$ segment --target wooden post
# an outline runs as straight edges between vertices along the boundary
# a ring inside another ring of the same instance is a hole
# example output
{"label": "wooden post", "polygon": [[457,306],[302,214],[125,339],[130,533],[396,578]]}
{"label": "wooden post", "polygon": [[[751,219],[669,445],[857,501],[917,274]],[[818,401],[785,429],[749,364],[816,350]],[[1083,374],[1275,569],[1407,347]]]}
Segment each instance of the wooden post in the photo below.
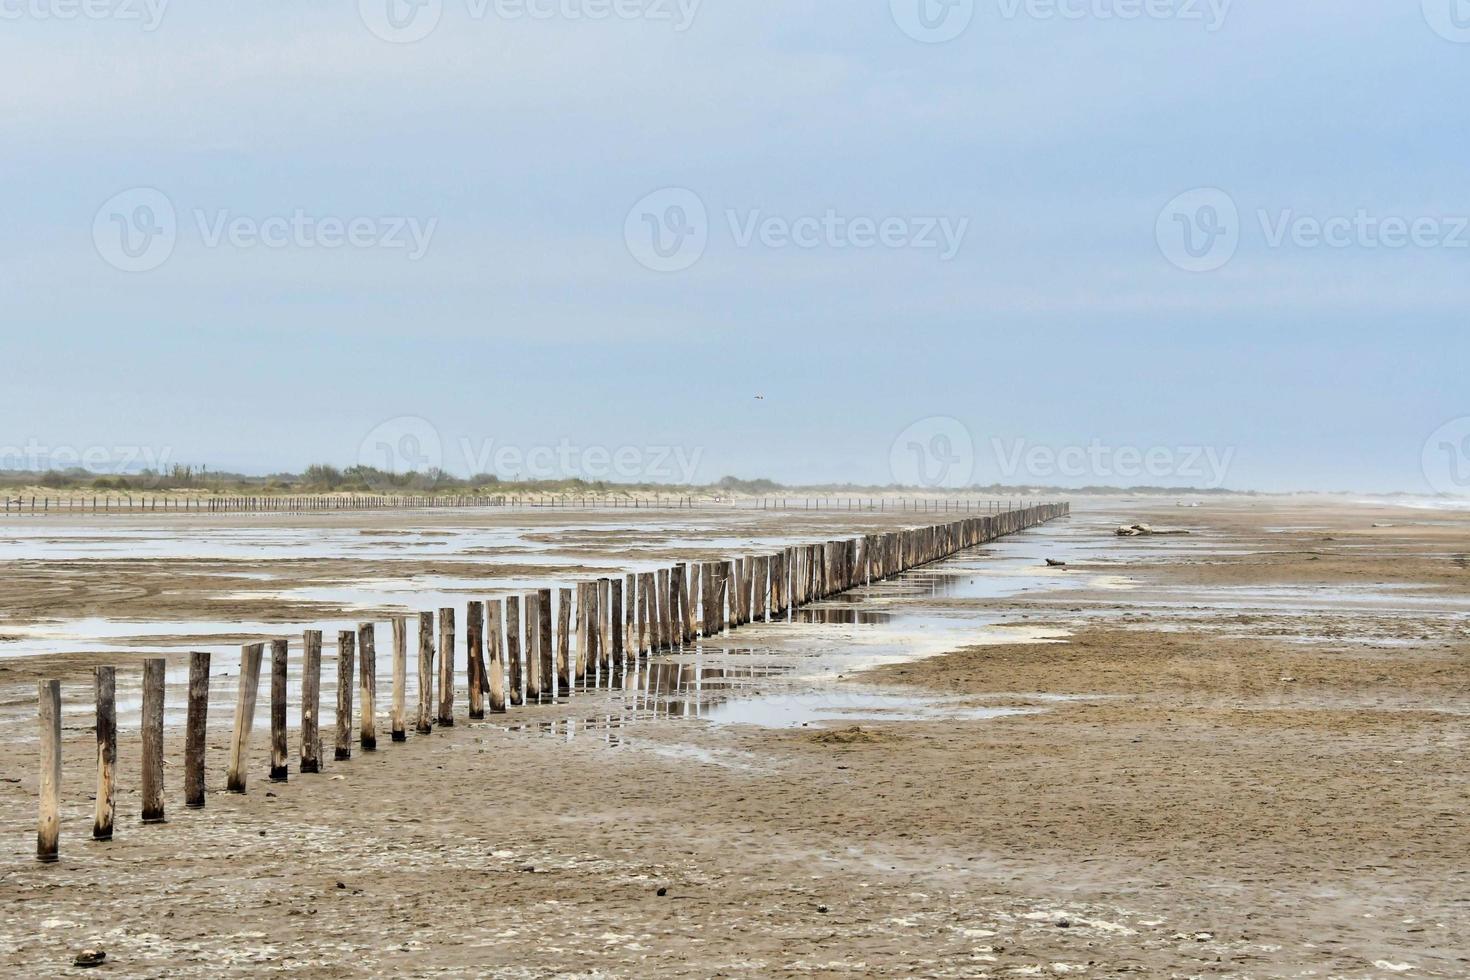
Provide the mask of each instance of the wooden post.
{"label": "wooden post", "polygon": [[636,658],[636,578],[634,574],[629,573],[625,575],[623,596],[624,622],[622,629],[624,636],[622,647],[625,655],[632,654]]}
{"label": "wooden post", "polygon": [[681,613],[679,628],[681,647],[688,646],[694,639],[694,613],[691,603],[691,584],[689,579],[691,567],[687,562],[678,566],[677,573],[677,582],[679,597],[679,606]]}
{"label": "wooden post", "polygon": [[146,824],[166,823],[165,814],[163,759],[163,739],[165,660],[161,658],[150,658],[143,661],[142,720],[141,742],[142,746],[141,787],[142,807],[142,822]]}
{"label": "wooden post", "polygon": [[453,608],[446,607],[439,610],[439,706],[437,722],[442,727],[454,727],[455,682],[454,677],[454,652],[456,639],[455,612]]}
{"label": "wooden post", "polygon": [[361,695],[360,744],[363,751],[376,751],[376,671],[375,624],[363,622],[358,629],[358,652]]}
{"label": "wooden post", "polygon": [[38,684],[38,707],[40,762],[39,807],[37,842],[37,860],[43,863],[52,863],[58,860],[59,853],[61,762],[61,727],[60,684],[59,680],[43,680]]}
{"label": "wooden post", "polygon": [[335,757],[340,762],[351,758],[351,734],[353,709],[354,665],[356,634],[349,630],[339,632],[338,669]]}
{"label": "wooden post", "polygon": [[650,617],[656,605],[652,593],[652,576],[648,573],[639,573],[638,578],[638,587],[636,627],[637,633],[637,656],[641,658],[650,652]]}
{"label": "wooden post", "polygon": [[503,643],[503,603],[499,600],[494,600],[487,603],[488,616],[487,620],[489,644],[489,677],[490,712],[495,713],[506,713],[505,658]]}
{"label": "wooden post", "polygon": [[275,638],[271,643],[271,755],[269,780],[273,782],[286,782],[288,777],[287,689],[288,641],[284,638]]}
{"label": "wooden post", "polygon": [[597,603],[599,632],[597,646],[599,653],[599,667],[604,678],[611,678],[611,636],[614,625],[610,617],[611,605],[611,582],[609,578],[600,578],[598,584],[598,599]]}
{"label": "wooden post", "polygon": [[512,706],[523,705],[521,651],[521,629],[520,598],[516,596],[508,596],[505,600],[506,655],[509,675],[509,701]]}
{"label": "wooden post", "polygon": [[111,666],[94,667],[94,681],[96,708],[96,730],[98,773],[93,839],[99,841],[111,841],[113,834],[115,795],[116,740],[117,736],[115,700],[115,668]]}
{"label": "wooden post", "polygon": [[571,673],[572,669],[570,649],[570,635],[573,590],[565,588],[561,588],[558,595],[557,677],[558,685],[558,694],[564,698],[572,694]]}
{"label": "wooden post", "polygon": [[590,612],[589,584],[584,582],[576,585],[577,607],[576,613],[577,645],[575,667],[575,682],[579,684],[583,683],[586,675],[590,642]]}
{"label": "wooden post", "polygon": [[235,716],[227,781],[227,792],[242,794],[246,792],[246,754],[253,723],[258,690],[258,684],[264,644],[256,643],[243,646]]}
{"label": "wooden post", "polygon": [[418,674],[419,702],[416,729],[421,734],[432,733],[434,677],[434,620],[432,612],[420,612],[419,617],[419,663]]}
{"label": "wooden post", "polygon": [[601,621],[600,588],[598,582],[590,582],[588,586],[588,646],[586,683],[592,687],[596,687],[598,679],[599,654],[602,632]]}
{"label": "wooden post", "polygon": [[538,590],[538,611],[539,615],[538,638],[539,657],[541,666],[542,694],[548,700],[554,699],[555,693],[554,681],[555,671],[553,652],[554,640],[552,628],[552,594],[550,588]]}
{"label": "wooden post", "polygon": [[[184,771],[185,805],[193,810],[205,806],[205,761],[210,655],[206,652],[190,652]],[[99,819],[100,813],[101,795],[99,791]]]}
{"label": "wooden post", "polygon": [[405,616],[392,617],[393,647],[392,673],[393,677],[393,691],[390,717],[391,737],[392,742],[406,742],[406,669],[407,621]]}
{"label": "wooden post", "polygon": [[542,693],[542,680],[541,663],[539,655],[540,639],[540,597],[538,593],[530,593],[525,595],[523,600],[525,613],[525,659],[526,699],[528,703],[539,701]]}
{"label": "wooden post", "polygon": [[467,605],[467,622],[466,626],[467,646],[467,674],[469,693],[469,719],[480,720],[485,716],[483,701],[483,696],[487,686],[484,676],[485,671],[483,638],[484,622],[484,613],[483,602],[471,601]]}
{"label": "wooden post", "polygon": [[611,656],[610,655],[611,671],[616,675],[621,675],[624,667],[623,582],[618,579],[613,579],[610,584]]}
{"label": "wooden post", "polygon": [[[321,742],[319,729],[320,711],[320,683],[322,640],[323,636],[321,630],[305,630],[303,640],[303,657],[300,722],[299,771],[305,774],[319,773],[321,764]],[[203,715],[201,711],[201,741]]]}

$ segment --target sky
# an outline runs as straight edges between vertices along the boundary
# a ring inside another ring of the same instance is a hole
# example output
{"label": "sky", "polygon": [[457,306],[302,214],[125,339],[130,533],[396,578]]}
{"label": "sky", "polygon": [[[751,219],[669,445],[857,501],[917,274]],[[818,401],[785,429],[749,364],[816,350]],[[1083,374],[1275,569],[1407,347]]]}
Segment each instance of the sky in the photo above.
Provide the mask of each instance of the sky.
{"label": "sky", "polygon": [[0,0],[0,327],[4,336],[0,468],[83,464],[99,471],[184,463],[266,474],[319,462],[531,476],[703,483],[728,475],[794,482],[1211,486],[1238,489],[1470,493],[1470,184],[1464,171],[1470,122],[1470,3],[1465,0],[538,0],[296,0],[227,4],[158,0]]}

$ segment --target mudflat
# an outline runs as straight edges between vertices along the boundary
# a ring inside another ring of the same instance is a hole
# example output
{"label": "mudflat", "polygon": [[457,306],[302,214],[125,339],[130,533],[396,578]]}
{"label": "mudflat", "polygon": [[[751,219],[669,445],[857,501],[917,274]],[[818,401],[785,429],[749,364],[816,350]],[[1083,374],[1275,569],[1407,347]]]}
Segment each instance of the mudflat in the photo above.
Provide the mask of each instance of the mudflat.
{"label": "mudflat", "polygon": [[[136,727],[122,731],[117,839],[89,843],[94,759],[84,673],[99,654],[83,648],[0,663],[1,730],[14,748],[1,763],[0,967],[19,975],[62,975],[82,948],[103,947],[114,975],[509,976],[1462,976],[1470,974],[1470,768],[1465,764],[1470,694],[1470,515],[1318,499],[1226,498],[1183,509],[1130,499],[1075,503],[1074,517],[818,606],[794,623],[753,624],[666,661],[641,682],[433,732],[277,785],[265,781],[266,740],[258,726],[248,795],[223,793],[227,712],[212,710],[208,807],[186,812],[171,773],[168,825],[138,825]],[[67,677],[62,862],[35,864],[34,680]],[[107,571],[82,558],[30,563],[0,591],[0,605],[20,622],[119,614],[88,593]],[[186,620],[203,615],[227,562],[126,600],[127,615]],[[593,573],[630,546],[591,527],[565,565],[518,559],[512,577]],[[739,552],[738,541],[787,532],[818,541],[838,521],[770,514],[701,549]],[[234,593],[228,614],[284,622],[277,597]],[[300,560],[314,583],[338,584],[346,572],[306,546]],[[651,554],[682,553],[711,529],[675,527]],[[1138,521],[1190,531],[1181,537],[1116,537],[1115,526]],[[290,614],[368,616],[323,594]],[[183,733],[169,727],[165,758],[178,763]],[[387,573],[353,562],[351,576]]]}

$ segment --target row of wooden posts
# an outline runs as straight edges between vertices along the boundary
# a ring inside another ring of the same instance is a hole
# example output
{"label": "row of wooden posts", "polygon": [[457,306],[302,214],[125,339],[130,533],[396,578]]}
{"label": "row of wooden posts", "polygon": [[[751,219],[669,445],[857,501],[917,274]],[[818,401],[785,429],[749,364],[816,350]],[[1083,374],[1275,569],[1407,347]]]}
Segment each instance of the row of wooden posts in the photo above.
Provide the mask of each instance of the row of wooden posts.
{"label": "row of wooden posts", "polygon": [[751,509],[939,513],[1000,513],[1017,506],[1014,502],[971,498],[807,497],[764,497],[725,501],[682,496],[610,496],[356,495],[281,495],[201,497],[144,495],[73,497],[3,497],[5,514],[216,513],[297,513],[366,510],[492,508],[609,509],[693,509],[703,507],[747,507]]}
{"label": "row of wooden posts", "polygon": [[[478,720],[522,704],[571,694],[623,670],[626,659],[679,648],[753,621],[785,620],[788,611],[1067,514],[1067,503],[1039,505],[945,524],[787,548],[728,561],[678,564],[650,572],[603,578],[560,589],[555,631],[551,588],[488,602],[469,601],[465,626],[469,719]],[[434,613],[418,614],[418,703],[412,720],[406,712],[409,617],[392,618],[392,694],[389,720],[391,741],[406,741],[410,724],[419,734],[454,725],[456,701],[455,655],[458,633],[455,608],[446,608]],[[377,750],[376,629],[372,622],[338,634],[335,760],[351,759],[355,690],[360,698],[357,743],[363,752]],[[165,821],[163,729],[166,660],[154,657],[143,661],[141,814],[144,824]],[[44,680],[39,690],[41,764],[38,860],[58,859],[61,764],[60,681]],[[94,668],[98,785],[92,838],[110,841],[114,828],[116,755],[115,667]],[[210,653],[193,651],[190,655],[185,733],[184,804],[191,809],[205,806],[205,755]],[[266,643],[244,645],[226,781],[227,792],[246,793],[249,746]],[[319,722],[322,631],[304,632],[299,724],[298,772],[319,773],[323,765]],[[287,681],[288,639],[270,640],[270,780],[288,780]],[[574,593],[576,646],[572,647],[572,614]]]}

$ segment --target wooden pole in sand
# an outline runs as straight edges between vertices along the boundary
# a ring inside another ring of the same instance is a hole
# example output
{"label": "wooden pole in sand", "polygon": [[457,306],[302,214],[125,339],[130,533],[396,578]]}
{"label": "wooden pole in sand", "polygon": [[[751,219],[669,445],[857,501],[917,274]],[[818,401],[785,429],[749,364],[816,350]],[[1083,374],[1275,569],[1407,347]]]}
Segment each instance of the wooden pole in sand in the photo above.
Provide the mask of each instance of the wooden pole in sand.
{"label": "wooden pole in sand", "polygon": [[264,645],[258,643],[242,646],[241,664],[236,709],[227,777],[227,792],[241,794],[246,793],[246,753],[254,719],[259,677]]}
{"label": "wooden pole in sand", "polygon": [[394,616],[392,620],[393,644],[393,659],[392,663],[393,689],[390,718],[391,738],[393,742],[406,742],[406,667],[407,645],[407,621],[405,616]]}
{"label": "wooden pole in sand", "polygon": [[506,713],[505,660],[503,641],[503,604],[499,599],[487,603],[487,622],[489,645],[489,684],[490,712],[495,713]]}
{"label": "wooden pole in sand", "polygon": [[509,701],[512,706],[523,705],[521,651],[521,629],[520,598],[516,596],[508,596],[505,600],[506,655],[509,678]]}
{"label": "wooden pole in sand", "polygon": [[573,590],[565,588],[561,588],[558,595],[557,677],[559,696],[566,697],[572,693],[571,674],[573,667],[571,663],[570,636]]}
{"label": "wooden pole in sand", "polygon": [[552,626],[552,593],[550,588],[538,590],[538,613],[539,617],[538,636],[538,647],[542,680],[542,695],[549,700],[554,699],[555,694],[554,637]]}
{"label": "wooden pole in sand", "polygon": [[577,611],[576,615],[577,645],[575,663],[575,682],[580,685],[585,681],[590,640],[589,601],[589,587],[586,582],[576,584]]}
{"label": "wooden pole in sand", "polygon": [[667,625],[671,621],[668,608],[669,596],[669,574],[667,569],[659,569],[654,573],[654,602],[650,602],[650,614],[652,618],[651,628],[653,639],[652,644],[655,651],[668,648],[669,644]]}
{"label": "wooden pole in sand", "polygon": [[610,584],[610,608],[611,642],[610,669],[614,675],[621,675],[624,669],[623,587],[623,580],[613,579]]}
{"label": "wooden pole in sand", "polygon": [[[193,809],[203,808],[205,804],[205,761],[210,655],[206,652],[195,651],[190,653],[185,745],[184,780],[186,807]],[[99,792],[99,817],[101,797]]]}
{"label": "wooden pole in sand", "polygon": [[38,683],[38,706],[40,765],[39,806],[36,859],[43,863],[53,863],[58,860],[60,821],[61,749],[61,722],[60,689],[58,680],[45,680]]}
{"label": "wooden pole in sand", "polygon": [[432,733],[433,709],[434,657],[434,621],[432,612],[420,612],[419,617],[418,715],[416,721],[416,731],[422,734]]}
{"label": "wooden pole in sand", "polygon": [[602,628],[601,623],[600,584],[592,581],[588,586],[588,646],[586,683],[595,689],[598,679],[599,652],[601,644]]}
{"label": "wooden pole in sand", "polygon": [[360,746],[365,751],[376,751],[376,670],[375,625],[371,623],[362,623],[358,629],[359,672],[361,693],[360,720]]}
{"label": "wooden pole in sand", "polygon": [[688,646],[692,641],[694,636],[694,623],[689,576],[691,566],[687,563],[678,565],[676,574],[679,599],[679,606],[681,614],[679,623],[680,647]]}
{"label": "wooden pole in sand", "polygon": [[614,624],[611,618],[611,579],[602,577],[598,583],[598,600],[597,604],[599,632],[597,646],[599,653],[599,664],[601,675],[606,679],[610,679],[611,671],[611,636]]}
{"label": "wooden pole in sand", "polygon": [[636,625],[637,644],[636,651],[639,659],[650,652],[650,618],[654,604],[652,592],[652,576],[648,573],[639,573],[638,578],[638,587]]}
{"label": "wooden pole in sand", "polygon": [[469,693],[469,719],[480,720],[485,717],[483,697],[487,685],[484,676],[485,671],[483,635],[484,625],[484,610],[483,603],[478,601],[469,601],[467,605],[466,635],[467,639],[467,674]]}
{"label": "wooden pole in sand", "polygon": [[306,774],[319,773],[321,764],[320,713],[320,682],[322,643],[323,635],[320,630],[304,630],[300,721],[299,772]]}
{"label": "wooden pole in sand", "polygon": [[165,812],[163,758],[164,683],[166,661],[161,658],[144,659],[141,719],[142,766],[141,773],[142,823],[147,824],[166,823]]}
{"label": "wooden pole in sand", "polygon": [[94,668],[94,683],[96,707],[96,730],[98,773],[93,839],[99,841],[111,841],[113,834],[115,795],[116,737],[115,682],[115,668],[110,666]]}
{"label": "wooden pole in sand", "polygon": [[526,699],[528,703],[539,701],[542,693],[541,664],[539,655],[540,637],[540,597],[537,592],[524,595],[525,627],[526,642],[525,654]]}
{"label": "wooden pole in sand", "polygon": [[285,638],[276,638],[271,641],[271,748],[269,778],[271,782],[286,782],[288,777],[287,690],[288,642]]}
{"label": "wooden pole in sand", "polygon": [[625,656],[632,654],[636,657],[636,576],[629,572],[624,579],[623,600],[623,621],[622,629],[624,637],[622,646]]}
{"label": "wooden pole in sand", "polygon": [[454,608],[446,607],[439,610],[439,706],[437,722],[441,727],[454,727],[455,682],[454,677],[454,652],[456,639],[455,612]]}
{"label": "wooden pole in sand", "polygon": [[339,631],[336,726],[336,737],[334,758],[339,761],[349,760],[351,756],[351,735],[353,708],[354,665],[356,634],[352,631]]}

